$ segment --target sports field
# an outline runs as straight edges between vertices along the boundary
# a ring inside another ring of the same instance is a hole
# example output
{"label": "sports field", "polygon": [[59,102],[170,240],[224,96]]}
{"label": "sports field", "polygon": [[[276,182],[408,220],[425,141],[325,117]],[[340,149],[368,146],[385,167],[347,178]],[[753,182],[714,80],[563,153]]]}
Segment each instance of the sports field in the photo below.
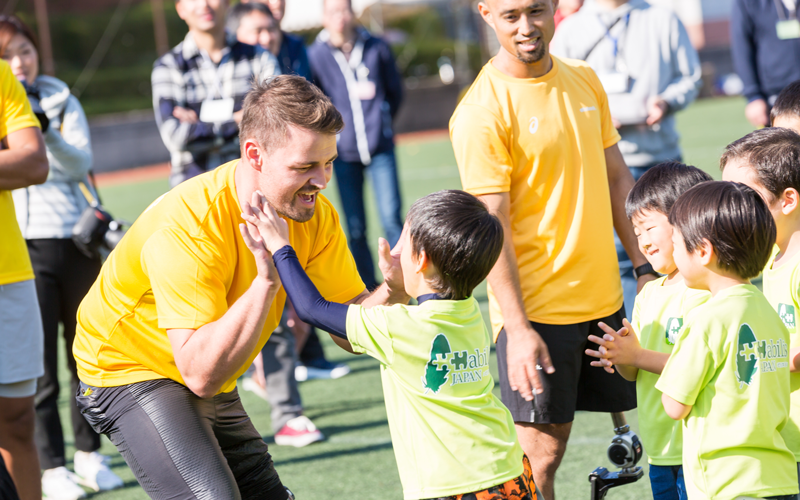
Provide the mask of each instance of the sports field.
{"label": "sports field", "polygon": [[[302,500],[342,499],[355,500],[381,500],[402,499],[402,493],[394,459],[382,395],[378,363],[367,356],[353,356],[337,349],[326,336],[323,340],[331,360],[348,362],[352,369],[351,374],[338,380],[304,382],[300,386],[307,414],[328,437],[328,441],[299,449],[269,445],[283,482]],[[703,168],[719,179],[717,163],[720,152],[726,144],[752,130],[743,117],[744,102],[740,99],[716,99],[699,102],[678,116],[686,162]],[[405,208],[421,196],[440,189],[461,187],[453,153],[446,135],[432,134],[403,140],[397,150]],[[604,453],[613,433],[610,418],[603,414],[578,413],[566,455],[557,477],[557,492],[560,500],[575,500],[589,497],[588,473],[599,465],[610,466]],[[102,187],[101,194],[108,209],[117,217],[132,221],[156,198],[168,189],[166,178],[135,183],[119,183]],[[96,499],[147,499],[114,446],[104,439],[102,452],[113,456],[113,470],[125,480],[125,489],[90,496]],[[242,391],[242,399],[255,425],[268,443],[273,443],[268,404],[250,393]],[[641,482],[610,491],[608,499],[643,499],[651,497],[646,477]],[[61,395],[61,408],[70,458],[73,452],[68,409],[74,398],[64,389]],[[380,230],[371,190],[369,191],[370,237],[377,241]],[[325,194],[338,206],[338,194],[334,182]],[[486,309],[485,286],[475,293]],[[634,431],[637,427],[636,411],[627,414]],[[66,372],[62,370],[62,388],[69,388]],[[496,378],[496,362],[492,356],[492,370]]]}

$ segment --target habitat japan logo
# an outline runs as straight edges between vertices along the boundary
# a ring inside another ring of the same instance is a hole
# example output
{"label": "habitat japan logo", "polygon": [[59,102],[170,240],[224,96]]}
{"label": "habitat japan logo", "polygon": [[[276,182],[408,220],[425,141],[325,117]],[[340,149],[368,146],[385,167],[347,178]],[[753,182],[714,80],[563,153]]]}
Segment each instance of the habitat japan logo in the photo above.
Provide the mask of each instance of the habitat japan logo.
{"label": "habitat japan logo", "polygon": [[781,319],[789,331],[793,333],[795,332],[796,324],[796,320],[795,309],[794,305],[779,303],[778,308],[778,313]]}
{"label": "habitat japan logo", "polygon": [[[745,385],[751,384],[760,364],[762,373],[775,372],[778,368],[788,368],[788,360],[789,347],[785,341],[779,338],[777,342],[772,341],[757,340],[751,327],[747,324],[743,324],[739,327],[737,346],[737,365],[736,378],[740,385],[740,389]],[[782,358],[787,361],[777,361]]]}
{"label": "habitat japan logo", "polygon": [[450,386],[466,383],[479,382],[489,375],[488,365],[489,357],[489,346],[481,350],[476,348],[472,351],[465,350],[452,352],[448,338],[444,334],[440,333],[433,339],[429,356],[422,379],[422,383],[426,394],[429,390],[436,394],[449,381]]}
{"label": "habitat japan logo", "polygon": [[665,335],[666,339],[666,343],[669,345],[675,345],[678,337],[679,332],[683,325],[683,318],[670,317],[667,322]]}

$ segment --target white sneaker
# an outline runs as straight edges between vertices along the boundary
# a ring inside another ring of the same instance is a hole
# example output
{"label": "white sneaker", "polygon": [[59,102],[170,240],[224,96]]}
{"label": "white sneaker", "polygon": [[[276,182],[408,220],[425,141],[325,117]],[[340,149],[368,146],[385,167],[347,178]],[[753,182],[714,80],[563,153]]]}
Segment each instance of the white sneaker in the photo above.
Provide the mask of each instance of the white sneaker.
{"label": "white sneaker", "polygon": [[253,393],[268,402],[267,392],[265,388],[260,385],[254,378],[250,377],[244,377],[241,384],[242,388]]}
{"label": "white sneaker", "polygon": [[108,466],[110,458],[102,455],[96,451],[92,452],[88,452],[76,451],[74,458],[75,471],[79,479],[79,483],[96,491],[106,491],[116,489],[122,487],[124,483]]}
{"label": "white sneaker", "polygon": [[302,415],[289,420],[275,435],[274,438],[276,444],[286,446],[303,447],[315,442],[324,440],[325,436],[316,427],[306,416]]}
{"label": "white sneaker", "polygon": [[43,498],[50,500],[75,500],[87,497],[85,492],[78,484],[79,480],[78,476],[62,466],[56,468],[45,470],[42,479],[42,488]]}

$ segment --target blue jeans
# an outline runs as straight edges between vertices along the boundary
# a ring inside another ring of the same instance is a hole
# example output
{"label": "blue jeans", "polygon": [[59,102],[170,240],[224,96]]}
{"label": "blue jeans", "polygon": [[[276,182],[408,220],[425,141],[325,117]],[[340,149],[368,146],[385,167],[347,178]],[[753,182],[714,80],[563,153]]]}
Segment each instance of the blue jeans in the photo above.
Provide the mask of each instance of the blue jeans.
{"label": "blue jeans", "polygon": [[649,476],[654,500],[687,500],[687,495],[684,480],[682,465],[670,466],[659,466],[650,464],[649,469]]}
{"label": "blue jeans", "polygon": [[367,240],[367,225],[364,201],[364,174],[367,173],[371,179],[378,207],[379,216],[389,244],[393,247],[399,239],[402,232],[403,224],[401,213],[401,197],[397,173],[395,151],[391,150],[373,156],[370,165],[366,166],[359,162],[349,162],[339,159],[334,160],[334,170],[339,188],[343,211],[349,238],[349,247],[355,260],[358,270],[368,289],[374,289],[378,283],[375,278],[375,268]]}
{"label": "blue jeans", "polygon": [[[615,230],[614,233],[614,238],[619,265],[622,284],[625,310],[625,315],[630,321],[632,318],[633,307],[637,291],[637,281],[633,276],[633,266]],[[636,182],[637,180],[652,166],[644,167],[628,167]]]}

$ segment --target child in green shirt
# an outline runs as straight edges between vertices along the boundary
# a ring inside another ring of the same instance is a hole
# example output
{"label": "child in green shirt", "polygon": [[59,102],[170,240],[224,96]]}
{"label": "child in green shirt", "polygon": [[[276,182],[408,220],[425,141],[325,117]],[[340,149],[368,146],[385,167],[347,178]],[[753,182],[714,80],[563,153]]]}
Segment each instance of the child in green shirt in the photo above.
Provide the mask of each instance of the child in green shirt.
{"label": "child in green shirt", "polygon": [[[797,327],[797,314],[800,309],[800,136],[788,128],[765,128],[751,133],[727,146],[721,158],[720,163],[724,180],[744,183],[757,191],[767,203],[776,225],[776,246],[763,271],[763,289],[765,296],[781,318],[790,333],[791,404],[790,421],[784,428],[782,434],[800,468],[800,379],[800,333]],[[786,93],[781,93],[781,98],[786,97]]]}
{"label": "child in green shirt", "polygon": [[682,467],[682,435],[681,424],[673,420],[665,413],[661,403],[661,392],[655,389],[655,384],[671,352],[688,311],[706,301],[710,295],[705,291],[688,289],[673,260],[672,227],[667,219],[670,209],[680,195],[699,183],[713,180],[709,175],[695,167],[676,162],[667,162],[652,167],[639,179],[627,197],[626,212],[633,225],[640,250],[656,271],[664,276],[646,284],[635,299],[632,323],[624,322],[625,327],[617,332],[601,322],[600,326],[606,333],[603,339],[590,335],[589,340],[599,345],[598,351],[586,350],[587,354],[601,359],[591,364],[613,371],[612,365],[625,378],[636,382],[640,434],[648,457],[650,482],[654,500],[687,500]]}
{"label": "child in green shirt", "polygon": [[742,184],[727,182],[705,182],[682,194],[671,209],[669,221],[673,227],[673,258],[688,287],[711,292],[709,300],[693,310],[686,320],[675,347],[655,387],[662,392],[662,403],[667,414],[674,419],[683,421],[683,462],[687,491],[691,500],[711,499],[728,500],[747,498],[797,499],[798,487],[795,460],[780,433],[789,420],[789,333],[765,297],[749,280],[760,273],[770,256],[775,240],[775,224],[767,206],[757,192]]}
{"label": "child in green shirt", "polygon": [[498,219],[475,197],[463,191],[449,190],[429,195],[412,204],[398,248],[399,256],[389,255],[388,244],[382,241],[381,270],[391,269],[391,260],[401,265],[405,292],[418,300],[418,305],[373,306],[337,304],[323,299],[302,268],[288,241],[287,225],[264,200],[249,214],[243,214],[253,237],[261,240],[272,256],[283,285],[301,320],[330,332],[337,344],[355,353],[365,353],[379,360],[390,431],[405,498],[458,500],[474,498],[537,500],[537,494],[529,462],[518,441],[512,414],[492,392],[494,384],[489,368],[491,337],[472,292],[493,267],[503,247],[503,229]]}

